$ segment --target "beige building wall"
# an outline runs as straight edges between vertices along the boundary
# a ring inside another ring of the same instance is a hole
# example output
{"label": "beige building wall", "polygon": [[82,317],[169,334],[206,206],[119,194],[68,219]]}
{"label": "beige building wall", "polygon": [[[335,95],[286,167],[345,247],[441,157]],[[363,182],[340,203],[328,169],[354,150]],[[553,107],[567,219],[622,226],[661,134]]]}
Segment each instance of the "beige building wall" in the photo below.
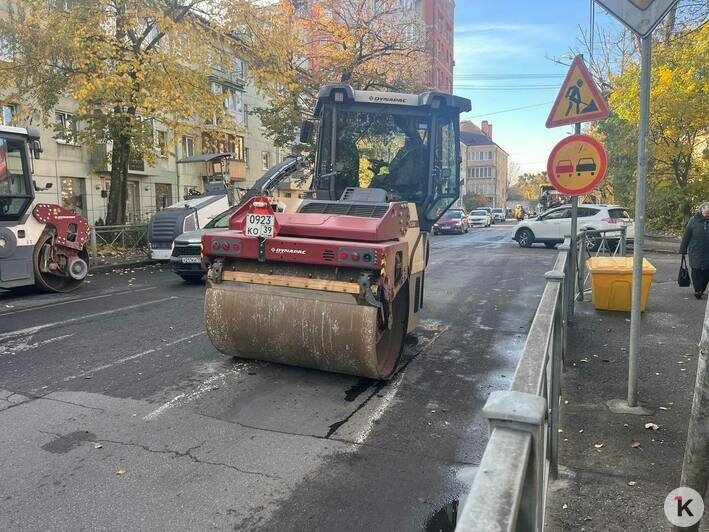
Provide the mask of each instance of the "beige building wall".
{"label": "beige building wall", "polygon": [[[0,124],[40,127],[43,151],[40,159],[34,161],[35,180],[40,188],[51,182],[52,188],[36,193],[39,201],[61,204],[86,217],[90,223],[106,219],[107,193],[110,184],[110,168],[106,161],[110,161],[110,146],[101,146],[93,150],[76,142],[68,142],[58,137],[56,128],[45,126],[37,112],[25,103],[8,99],[0,92],[1,109]],[[132,222],[146,222],[159,209],[183,198],[189,189],[204,190],[205,175],[212,173],[206,164],[198,163],[176,165],[176,161],[187,156],[182,136],[176,138],[168,132],[166,127],[156,121],[154,129],[165,133],[166,148],[161,155],[156,141],[157,160],[151,166],[146,162],[133,165],[129,172],[129,201],[127,207],[128,220]],[[232,134],[243,137],[243,159],[229,164],[234,187],[247,189],[260,177],[267,168],[274,165],[285,157],[286,153],[273,146],[253,109],[267,105],[248,78],[248,65],[239,73],[228,70],[215,70],[211,80],[241,93],[242,111],[229,111],[240,128]],[[61,97],[48,121],[54,122],[61,117],[71,117],[78,107],[77,102]],[[208,148],[202,145],[201,134],[190,135],[194,154],[204,153]],[[0,0],[0,18],[7,18],[8,0]],[[77,125],[79,131],[82,126],[80,121]]]}
{"label": "beige building wall", "polygon": [[460,123],[461,133],[461,197],[470,194],[483,194],[488,200],[489,206],[501,208],[505,207],[508,189],[508,160],[509,154],[492,140],[492,125],[483,120],[480,128],[468,120]]}

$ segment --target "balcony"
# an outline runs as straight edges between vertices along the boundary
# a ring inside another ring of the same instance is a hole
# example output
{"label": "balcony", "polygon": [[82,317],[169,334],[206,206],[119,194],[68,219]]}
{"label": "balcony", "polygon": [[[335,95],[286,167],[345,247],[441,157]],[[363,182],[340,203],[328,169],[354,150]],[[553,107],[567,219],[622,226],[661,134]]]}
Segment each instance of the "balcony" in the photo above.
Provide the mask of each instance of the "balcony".
{"label": "balcony", "polygon": [[231,85],[237,88],[242,89],[246,86],[246,81],[242,70],[226,70],[214,67],[216,68],[212,68],[212,74],[210,77],[215,81],[221,83],[226,83],[227,85]]}

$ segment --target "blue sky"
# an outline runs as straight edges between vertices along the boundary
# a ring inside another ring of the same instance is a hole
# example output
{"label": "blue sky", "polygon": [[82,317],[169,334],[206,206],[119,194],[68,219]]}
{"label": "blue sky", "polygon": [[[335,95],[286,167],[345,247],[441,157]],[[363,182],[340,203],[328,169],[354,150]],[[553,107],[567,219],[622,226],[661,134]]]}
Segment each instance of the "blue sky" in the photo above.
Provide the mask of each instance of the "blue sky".
{"label": "blue sky", "polygon": [[[545,127],[546,119],[568,68],[547,58],[559,58],[567,54],[575,44],[580,25],[587,30],[589,22],[589,0],[545,0],[541,1],[519,0],[457,0],[455,12],[455,44],[454,93],[469,98],[472,103],[472,111],[465,116],[479,125],[481,120],[488,119],[493,125],[493,139],[510,154],[510,159],[519,164],[521,172],[545,170],[547,156],[556,143],[572,131],[573,125],[549,129]],[[617,24],[596,6],[596,26]],[[510,112],[496,112],[537,104],[545,104]],[[521,90],[506,90],[510,87],[529,87]]]}

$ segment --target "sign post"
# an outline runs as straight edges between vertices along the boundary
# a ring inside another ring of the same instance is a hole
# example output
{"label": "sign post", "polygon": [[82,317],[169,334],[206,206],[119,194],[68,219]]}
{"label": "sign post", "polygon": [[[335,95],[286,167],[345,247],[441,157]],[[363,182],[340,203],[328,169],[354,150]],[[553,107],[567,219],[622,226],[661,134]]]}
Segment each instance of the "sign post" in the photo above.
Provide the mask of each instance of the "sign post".
{"label": "sign post", "polygon": [[640,111],[638,137],[638,152],[635,215],[635,233],[633,259],[633,273],[631,319],[628,364],[629,364],[627,401],[620,399],[607,401],[608,408],[615,413],[630,413],[648,416],[651,412],[638,403],[638,359],[641,312],[640,308],[642,284],[642,268],[644,253],[645,212],[646,198],[646,184],[648,157],[647,145],[648,139],[652,32],[678,0],[595,0],[627,27],[641,37]]}
{"label": "sign post", "polygon": [[[546,121],[546,128],[556,127],[564,125],[574,124],[575,137],[580,136],[581,130],[581,122],[596,120],[608,117],[609,110],[601,93],[593,80],[584,63],[582,54],[574,58]],[[571,229],[570,268],[569,275],[571,279],[569,286],[575,291],[578,260],[578,196],[591,190],[601,181],[602,175],[589,189],[580,183],[568,183],[564,185],[551,177],[557,165],[553,164],[554,170],[550,168],[554,153],[553,150],[548,163],[548,174],[553,185],[559,190],[572,196],[571,201]],[[568,300],[568,316],[574,316],[574,293]],[[572,162],[571,158],[558,160],[560,167],[568,166]],[[589,172],[584,181],[593,180],[595,172]],[[578,179],[584,172],[580,172],[574,167]],[[605,153],[599,144],[600,151],[605,161]],[[563,191],[563,186],[568,190],[574,189],[576,192]],[[584,166],[584,162],[579,162],[580,168]],[[573,171],[567,177],[571,178]]]}

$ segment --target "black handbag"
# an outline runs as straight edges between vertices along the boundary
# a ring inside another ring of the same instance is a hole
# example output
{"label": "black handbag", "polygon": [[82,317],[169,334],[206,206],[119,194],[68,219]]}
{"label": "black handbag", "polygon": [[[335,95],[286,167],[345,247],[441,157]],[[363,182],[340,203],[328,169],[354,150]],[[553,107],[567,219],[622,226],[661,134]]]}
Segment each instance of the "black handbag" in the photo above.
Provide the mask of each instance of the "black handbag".
{"label": "black handbag", "polygon": [[680,269],[678,275],[677,282],[680,287],[689,287],[691,283],[689,271],[687,267],[685,256],[683,254],[681,261]]}

